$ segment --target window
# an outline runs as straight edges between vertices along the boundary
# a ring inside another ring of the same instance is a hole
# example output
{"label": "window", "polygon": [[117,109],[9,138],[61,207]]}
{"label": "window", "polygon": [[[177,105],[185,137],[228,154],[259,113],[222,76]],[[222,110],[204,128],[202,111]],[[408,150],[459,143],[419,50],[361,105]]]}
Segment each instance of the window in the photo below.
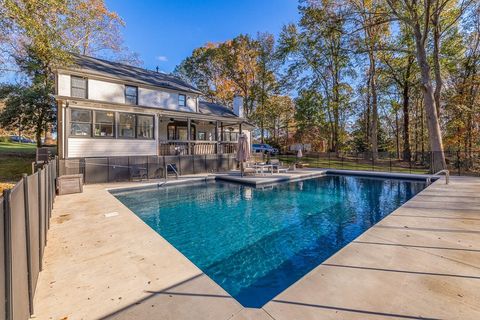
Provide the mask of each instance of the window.
{"label": "window", "polygon": [[71,76],[71,96],[73,97],[86,99],[87,97],[87,79],[82,77],[75,76]]}
{"label": "window", "polygon": [[125,85],[125,103],[130,104],[137,105],[138,103],[138,87]]}
{"label": "window", "polygon": [[71,108],[70,131],[70,135],[72,136],[87,137],[91,137],[92,133],[92,112],[89,110],[75,109]]}
{"label": "window", "polygon": [[175,140],[177,139],[175,133],[176,128],[175,124],[168,124],[167,129],[167,139],[170,140]]}
{"label": "window", "polygon": [[186,106],[186,96],[183,94],[179,94],[178,97],[178,105],[181,106]]}
{"label": "window", "polygon": [[177,127],[177,131],[178,137],[177,135],[177,140],[179,140],[183,141],[188,140],[187,137],[187,127]]}
{"label": "window", "polygon": [[206,132],[198,132],[198,140],[207,140],[207,137]]}
{"label": "window", "polygon": [[115,133],[114,134],[115,122],[115,116],[114,112],[108,111],[94,111],[95,124],[94,131],[94,135],[97,137],[114,137]]}
{"label": "window", "polygon": [[142,115],[127,113],[119,113],[119,124],[118,137],[123,138],[154,139],[154,116],[146,115]]}
{"label": "window", "polygon": [[118,132],[119,137],[124,138],[135,138],[136,117],[135,114],[124,113],[120,113],[119,116],[119,134]]}
{"label": "window", "polygon": [[154,118],[153,116],[141,115],[137,115],[137,138],[144,139],[154,139]]}

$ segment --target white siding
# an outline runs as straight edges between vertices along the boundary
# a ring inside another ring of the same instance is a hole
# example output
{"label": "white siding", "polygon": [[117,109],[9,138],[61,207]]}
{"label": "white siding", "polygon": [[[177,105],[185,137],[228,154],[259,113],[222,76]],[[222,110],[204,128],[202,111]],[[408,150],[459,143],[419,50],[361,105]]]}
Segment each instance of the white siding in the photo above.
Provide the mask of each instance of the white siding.
{"label": "white siding", "polygon": [[92,79],[88,79],[88,99],[116,103],[125,103],[124,92],[124,85],[120,84],[103,81],[96,80]]}
{"label": "white siding", "polygon": [[188,110],[188,111],[197,112],[196,102],[196,98],[192,96],[186,95],[186,103]]}
{"label": "white siding", "polygon": [[[138,86],[138,105],[143,106],[176,111],[197,112],[197,96],[193,94],[186,94],[186,106],[180,107],[178,104],[178,98],[179,92],[171,91],[167,89],[151,89]],[[125,84],[87,78],[89,75],[85,75],[88,80],[88,99],[91,100],[122,104],[125,103]],[[70,75],[64,74],[58,74],[58,96],[71,97],[71,79]]]}
{"label": "white siding", "polygon": [[196,112],[196,108],[195,99],[187,94],[187,105],[181,108],[178,104],[178,93],[162,91],[144,88],[139,88],[138,92],[139,96],[138,104],[142,106],[155,107],[170,110],[183,111],[192,112]]}
{"label": "white siding", "polygon": [[133,140],[117,139],[100,139],[68,138],[68,158],[81,157],[96,157],[119,156],[130,156],[153,155],[157,155],[157,142],[154,140]]}
{"label": "white siding", "polygon": [[58,92],[56,93],[60,96],[64,96],[69,97],[71,94],[71,80],[70,75],[60,74],[59,74],[57,79],[58,83],[57,82],[58,88]]}

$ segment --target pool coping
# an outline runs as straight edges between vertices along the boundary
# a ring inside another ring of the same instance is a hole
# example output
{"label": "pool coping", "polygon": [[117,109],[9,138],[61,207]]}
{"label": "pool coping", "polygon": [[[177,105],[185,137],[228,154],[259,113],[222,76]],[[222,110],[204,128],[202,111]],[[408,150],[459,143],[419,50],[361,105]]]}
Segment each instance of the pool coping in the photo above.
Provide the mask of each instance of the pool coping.
{"label": "pool coping", "polygon": [[[353,170],[325,169],[303,169],[289,172],[296,175],[280,175],[252,176],[254,177],[247,176],[241,177],[236,173],[210,174],[200,177],[188,177],[177,180],[160,180],[153,182],[145,182],[137,185],[125,187],[123,186],[106,188],[110,193],[115,194],[122,192],[146,190],[155,189],[161,187],[189,185],[193,183],[220,181],[240,184],[253,187],[267,187],[288,182],[294,182],[330,175],[349,175],[363,177],[368,177],[391,178],[410,181],[423,181],[430,179],[432,183],[441,177],[428,174],[414,174],[404,173],[382,172],[376,172]],[[255,180],[257,179],[266,179],[264,180]]]}

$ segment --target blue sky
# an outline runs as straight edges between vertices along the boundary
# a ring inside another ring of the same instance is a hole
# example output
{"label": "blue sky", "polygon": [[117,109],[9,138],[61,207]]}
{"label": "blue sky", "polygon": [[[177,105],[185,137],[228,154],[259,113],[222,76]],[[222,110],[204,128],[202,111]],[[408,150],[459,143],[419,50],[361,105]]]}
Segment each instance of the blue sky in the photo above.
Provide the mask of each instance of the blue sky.
{"label": "blue sky", "polygon": [[161,71],[170,72],[196,48],[208,42],[222,42],[243,33],[254,35],[258,32],[268,32],[278,36],[283,25],[298,20],[298,0],[182,0],[163,0],[133,1],[105,0],[109,9],[116,12],[124,19],[126,26],[122,31],[125,42],[129,49],[140,54],[146,68],[153,69],[158,66]]}

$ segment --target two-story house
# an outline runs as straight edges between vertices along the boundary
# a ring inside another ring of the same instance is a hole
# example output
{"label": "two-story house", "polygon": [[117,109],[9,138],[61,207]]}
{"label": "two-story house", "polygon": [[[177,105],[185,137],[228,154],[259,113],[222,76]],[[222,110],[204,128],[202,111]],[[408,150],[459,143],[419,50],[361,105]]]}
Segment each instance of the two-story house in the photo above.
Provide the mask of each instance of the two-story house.
{"label": "two-story house", "polygon": [[243,117],[243,106],[241,97],[235,98],[233,111],[224,106],[202,101],[200,91],[178,78],[162,73],[86,56],[74,55],[74,65],[56,70],[56,97],[58,108],[58,153],[60,159],[119,156],[184,155],[198,155],[234,153],[239,132],[244,132],[250,137],[251,127]]}

